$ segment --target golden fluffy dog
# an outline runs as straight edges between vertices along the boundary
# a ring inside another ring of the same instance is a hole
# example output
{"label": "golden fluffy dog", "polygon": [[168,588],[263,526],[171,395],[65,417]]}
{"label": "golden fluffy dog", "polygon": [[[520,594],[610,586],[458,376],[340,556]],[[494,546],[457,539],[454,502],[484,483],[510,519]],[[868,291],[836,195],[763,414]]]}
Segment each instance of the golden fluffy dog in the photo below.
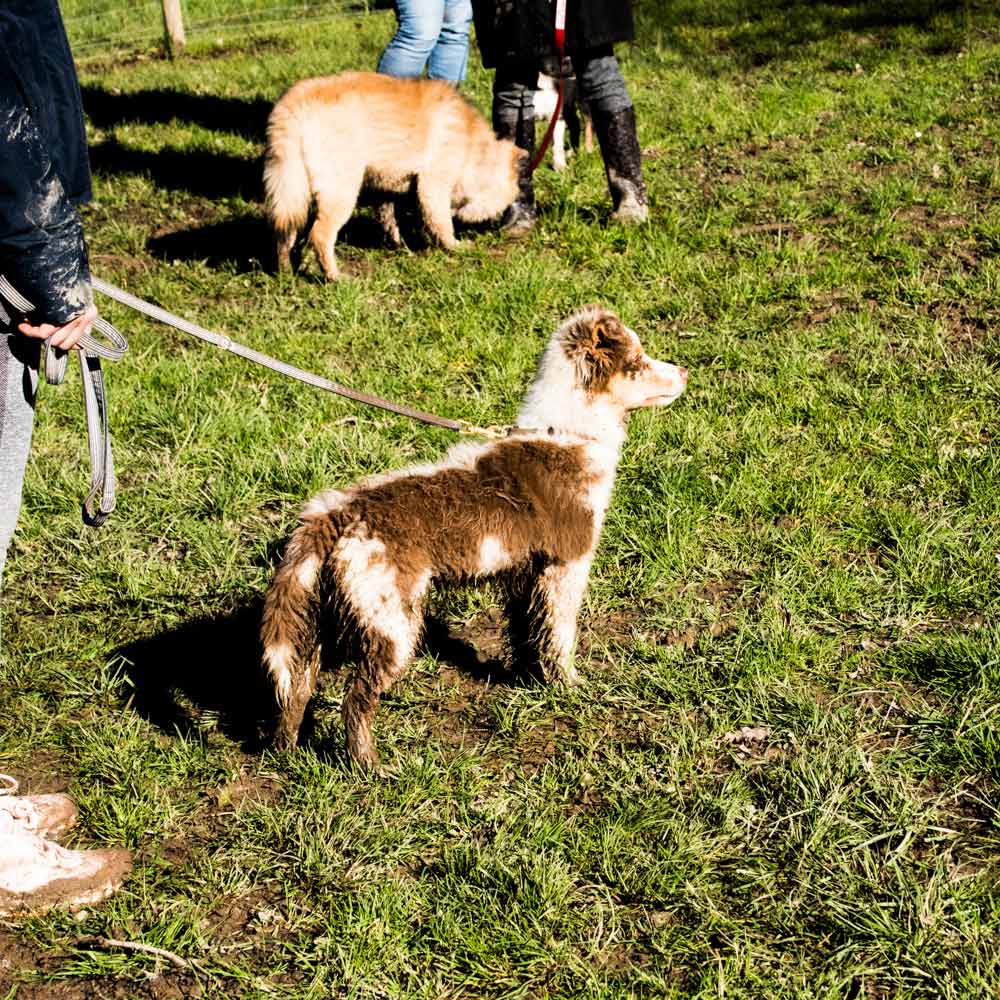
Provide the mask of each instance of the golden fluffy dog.
{"label": "golden fluffy dog", "polygon": [[[339,275],[333,250],[338,232],[351,216],[363,186],[389,195],[407,192],[413,185],[428,231],[447,249],[457,246],[452,216],[466,222],[479,222],[499,216],[516,198],[518,162],[523,153],[510,141],[496,139],[484,118],[443,81],[400,79],[374,73],[352,72],[304,80],[290,88],[275,105],[268,120],[264,176],[267,212],[275,233],[279,269],[288,268],[296,238],[306,225],[313,201],[317,212],[309,238],[329,279]],[[386,199],[380,209],[381,223],[395,246],[401,242],[391,199]]]}

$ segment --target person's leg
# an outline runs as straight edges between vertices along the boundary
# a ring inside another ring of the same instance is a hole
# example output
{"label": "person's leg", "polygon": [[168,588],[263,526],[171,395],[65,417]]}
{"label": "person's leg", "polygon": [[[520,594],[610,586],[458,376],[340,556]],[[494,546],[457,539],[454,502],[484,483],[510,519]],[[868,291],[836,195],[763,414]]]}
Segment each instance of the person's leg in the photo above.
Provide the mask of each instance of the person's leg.
{"label": "person's leg", "polygon": [[382,54],[376,70],[380,73],[400,77],[420,77],[439,38],[444,18],[445,0],[396,0],[396,11],[398,23],[397,32]]}
{"label": "person's leg", "polygon": [[443,18],[438,39],[430,55],[428,63],[428,78],[433,79],[441,79],[457,85],[465,79],[466,73],[469,43],[469,29],[472,19],[472,0],[444,0]]}
{"label": "person's leg", "polygon": [[40,347],[38,342],[16,334],[8,334],[4,325],[0,321],[0,593],[2,593],[2,576],[6,553],[15,528],[20,508],[24,473],[31,441]]}
{"label": "person's leg", "polygon": [[517,146],[529,154],[522,165],[519,177],[519,195],[504,216],[501,227],[510,236],[523,236],[532,229],[537,218],[532,180],[528,165],[535,148],[534,94],[537,87],[538,69],[526,63],[505,63],[497,68],[494,80],[492,113],[494,130],[499,138],[513,140]]}
{"label": "person's leg", "polygon": [[[15,796],[17,782],[7,776],[0,777],[0,917],[36,916],[55,906],[77,907],[99,901],[116,889],[131,866],[128,851],[69,851],[45,839],[62,833],[76,821],[76,808],[70,799],[63,795]],[[5,555],[16,525],[20,506],[24,472],[30,448],[40,349],[39,342],[12,333],[0,312],[0,586]]]}
{"label": "person's leg", "polygon": [[648,216],[645,185],[642,177],[641,152],[637,136],[635,112],[616,58],[611,46],[575,55],[574,60],[577,70],[577,80],[581,95],[589,107],[601,149],[614,208],[613,217],[624,222],[644,222]]}

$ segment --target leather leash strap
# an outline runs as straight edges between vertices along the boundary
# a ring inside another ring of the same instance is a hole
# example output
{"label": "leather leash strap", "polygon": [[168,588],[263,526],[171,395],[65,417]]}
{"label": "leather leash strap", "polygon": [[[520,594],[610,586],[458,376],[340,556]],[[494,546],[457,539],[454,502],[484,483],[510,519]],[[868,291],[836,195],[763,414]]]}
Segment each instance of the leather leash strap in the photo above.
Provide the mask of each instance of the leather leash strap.
{"label": "leather leash strap", "polygon": [[[91,284],[95,290],[136,311],[245,359],[319,389],[463,435],[499,439],[507,437],[513,429],[508,426],[479,426],[466,421],[449,419],[344,386],[266,355],[164,310],[96,277],[91,277]],[[83,521],[90,526],[101,526],[115,507],[115,479],[107,412],[107,404],[100,359],[119,360],[127,350],[127,340],[108,322],[99,316],[92,329],[107,340],[100,340],[91,332],[78,341],[92,472],[91,488],[83,504]],[[43,347],[43,365],[46,382],[57,385],[64,380],[69,354],[51,349],[47,340]],[[28,315],[35,308],[0,274],[0,294],[17,311]],[[9,320],[0,302],[0,320]]]}
{"label": "leather leash strap", "polygon": [[457,433],[485,436],[497,436],[491,428],[480,428],[462,421],[445,418],[337,384],[330,380],[286,363],[240,344],[227,337],[190,322],[98,278],[94,277],[91,284],[97,291],[134,310],[222,349],[274,371],[307,384],[361,403],[374,406],[428,424],[444,428]]}
{"label": "leather leash strap", "polygon": [[[107,401],[100,358],[118,361],[127,351],[127,342],[117,329],[99,316],[91,331],[78,342],[91,468],[91,487],[81,506],[84,524],[95,527],[102,525],[115,508],[115,491],[116,483],[107,413]],[[44,341],[42,364],[46,382],[53,385],[63,383],[70,354],[50,347],[49,341]],[[11,285],[7,279],[0,275],[0,295],[18,312],[29,315],[35,307]],[[0,314],[9,319],[0,304]],[[99,339],[95,332],[106,340]]]}
{"label": "leather leash strap", "polygon": [[553,114],[543,138],[541,145],[529,165],[528,171],[533,174],[541,162],[552,140],[555,127],[561,115],[564,100],[565,86],[565,79],[562,75],[562,69],[565,56],[565,40],[566,8],[567,0],[556,0],[555,13],[555,43],[560,69],[560,75],[558,79],[557,100]]}

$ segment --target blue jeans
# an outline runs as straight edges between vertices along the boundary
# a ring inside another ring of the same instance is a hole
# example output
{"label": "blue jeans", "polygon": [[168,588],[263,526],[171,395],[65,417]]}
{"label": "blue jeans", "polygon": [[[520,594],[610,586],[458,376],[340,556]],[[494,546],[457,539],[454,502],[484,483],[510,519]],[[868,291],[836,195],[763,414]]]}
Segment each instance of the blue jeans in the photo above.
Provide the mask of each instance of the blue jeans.
{"label": "blue jeans", "polygon": [[429,78],[445,80],[456,84],[465,79],[469,40],[469,28],[472,18],[472,0],[396,0],[397,32],[384,51],[377,66],[378,72],[398,77],[421,77],[426,66]]}

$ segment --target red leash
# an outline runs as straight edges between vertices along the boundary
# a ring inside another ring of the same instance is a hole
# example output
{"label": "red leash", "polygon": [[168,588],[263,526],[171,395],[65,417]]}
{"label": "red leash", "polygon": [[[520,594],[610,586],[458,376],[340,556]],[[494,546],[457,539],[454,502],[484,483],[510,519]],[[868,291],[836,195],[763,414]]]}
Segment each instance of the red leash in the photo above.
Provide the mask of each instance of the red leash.
{"label": "red leash", "polygon": [[544,156],[552,140],[555,126],[560,117],[564,100],[565,80],[562,72],[565,50],[566,0],[556,0],[555,25],[555,45],[559,62],[560,74],[558,81],[557,100],[555,108],[539,149],[533,158],[529,166],[529,173],[534,173]]}

